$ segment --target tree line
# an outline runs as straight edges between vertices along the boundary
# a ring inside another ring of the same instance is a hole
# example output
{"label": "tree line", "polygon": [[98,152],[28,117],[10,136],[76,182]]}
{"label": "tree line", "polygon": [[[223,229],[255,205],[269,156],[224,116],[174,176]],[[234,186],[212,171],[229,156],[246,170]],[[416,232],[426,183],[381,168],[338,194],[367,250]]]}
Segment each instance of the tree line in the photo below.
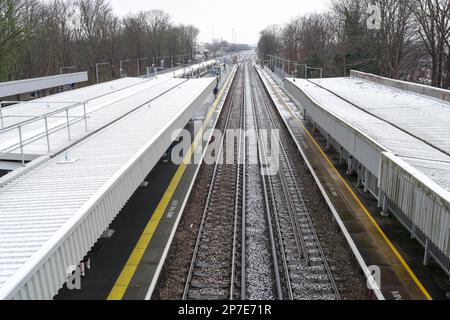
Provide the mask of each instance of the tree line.
{"label": "tree line", "polygon": [[139,69],[141,75],[149,65],[161,66],[164,59],[166,68],[178,63],[185,63],[194,58],[199,30],[193,25],[174,24],[168,14],[162,10],[141,11],[122,18],[114,14],[111,4],[108,0],[0,0],[0,81],[20,79],[52,75],[63,72],[88,71],[91,84],[95,81],[96,63],[103,63],[99,68],[102,80],[120,77],[120,64],[124,73],[136,75]]}
{"label": "tree line", "polygon": [[[327,12],[315,13],[299,16],[282,25],[272,25],[261,31],[258,47],[261,59],[267,59],[267,55],[276,55],[315,67],[323,67],[325,76],[348,76],[351,69],[369,72],[387,77],[428,84],[438,87],[450,89],[450,0],[331,0]],[[371,29],[367,22],[372,20],[371,6],[376,4],[381,14],[379,28]]]}

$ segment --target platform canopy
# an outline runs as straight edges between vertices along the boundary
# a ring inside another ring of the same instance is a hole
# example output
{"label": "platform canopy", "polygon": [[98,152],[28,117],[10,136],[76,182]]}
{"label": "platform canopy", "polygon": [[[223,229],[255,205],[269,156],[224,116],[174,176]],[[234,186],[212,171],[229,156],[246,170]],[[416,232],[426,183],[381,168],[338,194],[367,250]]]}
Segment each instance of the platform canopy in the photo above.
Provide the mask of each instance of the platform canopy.
{"label": "platform canopy", "polygon": [[[92,116],[90,127],[97,128],[61,153],[57,153],[38,166],[21,174],[0,187],[0,299],[52,299],[67,279],[67,269],[78,264],[94,245],[138,187],[163,155],[172,142],[174,130],[183,129],[212,92],[216,82],[214,78],[198,79],[155,79],[149,82],[138,81],[133,88],[109,94],[110,102],[99,98],[89,106]],[[115,88],[131,85],[131,79],[114,83]],[[86,96],[90,92],[95,95],[96,89],[103,90],[102,86],[86,89]]]}
{"label": "platform canopy", "polygon": [[[310,118],[346,150],[378,179],[380,189],[432,243],[436,247],[449,258],[450,250],[450,103],[442,98],[449,95],[450,91],[438,94],[422,94],[397,87],[409,88],[400,82],[397,86],[387,85],[372,80],[366,75],[366,80],[359,77],[319,79],[289,79],[285,81],[286,91],[303,107]],[[422,89],[423,92],[431,92],[433,88]],[[396,81],[390,80],[389,84]]]}
{"label": "platform canopy", "polygon": [[77,73],[73,73],[44,77],[21,80],[12,81],[6,82],[0,82],[0,98],[13,96],[21,94],[26,93],[57,87],[79,83],[84,82],[88,80],[88,72],[79,72]]}

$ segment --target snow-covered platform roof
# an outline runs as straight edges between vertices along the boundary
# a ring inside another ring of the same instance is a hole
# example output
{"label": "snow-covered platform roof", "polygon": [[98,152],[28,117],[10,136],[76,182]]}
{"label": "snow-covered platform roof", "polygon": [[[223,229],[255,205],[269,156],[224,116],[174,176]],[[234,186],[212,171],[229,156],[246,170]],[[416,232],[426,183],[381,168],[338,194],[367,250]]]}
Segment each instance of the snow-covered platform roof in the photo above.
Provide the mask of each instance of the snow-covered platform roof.
{"label": "snow-covered platform roof", "polygon": [[315,83],[326,89],[330,90],[347,100],[357,105],[368,112],[392,123],[416,136],[421,138],[434,145],[450,153],[450,102],[444,101],[420,94],[418,94],[365,80],[351,77],[353,78],[335,79],[323,79],[311,80]]}
{"label": "snow-covered platform roof", "polygon": [[[90,127],[103,125],[107,116],[117,118],[112,122],[108,120],[107,124],[67,150],[72,163],[61,163],[65,156],[59,155],[24,173],[0,188],[0,299],[51,299],[65,282],[67,268],[78,263],[91,248],[171,144],[173,131],[184,127],[215,87],[215,78],[193,79],[157,79],[149,81],[123,79],[115,83],[115,88],[137,84],[132,88],[109,94],[109,101],[95,97],[89,110],[93,112]],[[90,92],[94,96],[102,91],[110,91],[108,85],[85,89],[85,100]]]}
{"label": "snow-covered platform roof", "polygon": [[307,94],[325,110],[360,131],[386,151],[394,154],[421,171],[431,179],[448,191],[450,191],[450,156],[445,153],[450,153],[450,103],[425,96],[397,89],[357,78],[330,78],[326,79],[315,79],[308,81],[300,79],[295,79],[295,85]]}
{"label": "snow-covered platform roof", "polygon": [[[186,81],[185,79],[171,78],[153,79],[126,78],[117,80],[35,100],[29,103],[22,103],[5,108],[2,112],[4,119],[4,129],[0,129],[0,157],[14,155],[19,160],[20,146],[19,126],[21,130],[23,145],[23,152],[27,155],[33,155],[38,156],[57,153],[73,143],[139,106],[144,102],[154,98]],[[47,131],[49,131],[49,138],[47,141]],[[84,121],[85,111],[87,119]]]}
{"label": "snow-covered platform roof", "polygon": [[84,82],[88,80],[88,72],[79,72],[77,73],[73,73],[57,75],[45,77],[36,78],[20,80],[5,82],[0,82],[0,98],[5,97],[46,89],[65,85],[70,84]]}
{"label": "snow-covered platform roof", "polygon": [[216,61],[218,60],[213,59],[195,64],[189,66],[181,67],[171,71],[169,70],[156,75],[157,78],[169,78],[174,77],[178,78],[188,76],[193,73],[194,74],[198,72],[200,69],[200,71],[205,70],[211,67],[218,62]]}
{"label": "snow-covered platform roof", "polygon": [[[0,110],[0,159],[20,160],[23,151],[26,160],[32,160],[39,156],[57,153],[85,136],[90,132],[94,131],[123,114],[134,108],[141,99],[146,99],[148,94],[157,95],[184,81],[182,77],[206,70],[216,63],[216,60],[210,60],[197,64],[165,72],[149,78],[125,78],[66,92],[27,102],[13,104],[8,107],[6,102]],[[23,149],[20,148],[21,134]],[[51,134],[47,140],[47,132]]]}
{"label": "snow-covered platform roof", "polygon": [[[443,252],[450,257],[450,103],[444,99],[450,92],[444,92],[441,99],[398,88],[400,86],[408,88],[403,82],[397,86],[395,80],[390,80],[388,85],[369,80],[375,76],[367,75],[366,80],[360,77],[317,79],[306,80],[302,79],[285,79],[285,87],[291,97],[304,107],[309,116],[326,131],[379,179],[381,190],[386,193],[416,226]],[[425,90],[432,91],[432,87]]]}

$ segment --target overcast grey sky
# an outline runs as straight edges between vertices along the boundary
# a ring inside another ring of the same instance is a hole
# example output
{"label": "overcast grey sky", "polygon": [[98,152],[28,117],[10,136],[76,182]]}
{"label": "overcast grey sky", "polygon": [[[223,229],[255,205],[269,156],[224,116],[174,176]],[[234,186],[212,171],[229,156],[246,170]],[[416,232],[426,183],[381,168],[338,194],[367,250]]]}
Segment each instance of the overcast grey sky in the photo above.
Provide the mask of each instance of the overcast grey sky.
{"label": "overcast grey sky", "polygon": [[192,24],[196,25],[201,31],[199,41],[211,41],[212,37],[213,24],[215,38],[231,41],[233,27],[237,36],[237,42],[243,43],[256,44],[258,40],[259,33],[265,26],[276,23],[283,23],[289,21],[290,18],[303,13],[312,12],[318,12],[326,9],[328,0],[252,0],[150,0],[111,0],[115,12],[120,15],[125,15],[131,12],[136,12],[142,10],[160,9],[168,12],[171,16],[173,21],[177,23]]}

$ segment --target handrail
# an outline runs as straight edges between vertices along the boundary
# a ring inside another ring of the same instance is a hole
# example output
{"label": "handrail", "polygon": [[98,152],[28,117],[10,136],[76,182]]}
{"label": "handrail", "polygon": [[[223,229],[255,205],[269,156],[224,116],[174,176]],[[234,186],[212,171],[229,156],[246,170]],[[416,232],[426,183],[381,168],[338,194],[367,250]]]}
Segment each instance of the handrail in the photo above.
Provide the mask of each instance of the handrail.
{"label": "handrail", "polygon": [[[88,102],[81,102],[74,105],[54,111],[38,117],[29,121],[26,121],[21,124],[17,124],[4,130],[0,130],[0,135],[4,133],[12,131],[14,129],[18,129],[19,142],[11,145],[0,151],[0,155],[9,154],[14,151],[20,149],[21,159],[22,165],[25,166],[24,151],[24,147],[32,143],[41,139],[46,138],[48,152],[51,152],[49,135],[67,128],[69,141],[71,141],[71,134],[70,127],[84,120],[86,133],[88,130],[86,104]],[[41,120],[45,120],[45,131],[40,132],[31,137],[25,138],[24,140],[22,129],[24,125],[35,122]],[[55,127],[49,128],[48,123],[48,118],[65,110],[66,123],[57,123]],[[83,104],[83,116],[69,116],[69,110]],[[154,98],[150,100],[150,102],[155,100],[170,91],[179,86],[181,84],[178,84]],[[128,114],[140,108],[146,104],[143,104],[127,113]]]}
{"label": "handrail", "polygon": [[[71,121],[69,115],[69,110],[73,109],[80,106],[83,106],[83,116],[77,116],[74,124],[84,120],[86,133],[88,130],[87,119],[86,102],[78,102],[67,107],[52,111],[34,118],[17,123],[6,128],[3,127],[3,116],[1,112],[1,107],[3,102],[0,102],[0,111],[2,128],[0,130],[0,135],[18,129],[19,142],[5,149],[0,151],[0,154],[8,154],[15,150],[20,149],[22,166],[25,166],[24,150],[24,146],[32,143],[46,136],[48,153],[50,150],[50,142],[49,135],[62,129],[63,128],[67,127],[69,142],[71,139],[71,133],[70,129]],[[34,123],[43,119],[45,123],[45,132],[40,133],[28,139],[23,140],[22,128],[27,125]],[[64,112],[65,112],[66,123],[63,125],[58,125],[50,130],[48,124],[48,118]]]}
{"label": "handrail", "polygon": [[[86,105],[87,101],[83,101],[85,102],[67,102],[67,104],[71,104],[72,105],[49,112],[21,122],[19,122],[8,127],[4,127],[3,124],[3,116],[0,112],[0,116],[2,120],[2,126],[0,129],[0,134],[8,132],[21,126],[27,125],[35,122],[52,116],[62,112],[67,111],[80,106],[82,105]],[[0,102],[0,111],[4,103],[10,103],[8,102],[4,101]],[[43,103],[51,103],[62,104],[65,102],[40,102]],[[34,103],[37,104],[37,102]]]}
{"label": "handrail", "polygon": [[25,139],[20,137],[22,127],[19,127],[19,142],[11,145],[8,147],[0,151],[0,155],[5,155],[10,153],[18,149],[20,149],[37,141],[46,137],[47,139],[48,152],[50,152],[50,145],[49,136],[66,128],[68,128],[70,134],[70,129],[69,127],[74,125],[82,121],[85,117],[75,116],[71,116],[72,120],[69,121],[69,126],[67,123],[59,124],[52,128],[48,128],[48,124],[45,120],[45,132],[41,132],[31,137]]}

